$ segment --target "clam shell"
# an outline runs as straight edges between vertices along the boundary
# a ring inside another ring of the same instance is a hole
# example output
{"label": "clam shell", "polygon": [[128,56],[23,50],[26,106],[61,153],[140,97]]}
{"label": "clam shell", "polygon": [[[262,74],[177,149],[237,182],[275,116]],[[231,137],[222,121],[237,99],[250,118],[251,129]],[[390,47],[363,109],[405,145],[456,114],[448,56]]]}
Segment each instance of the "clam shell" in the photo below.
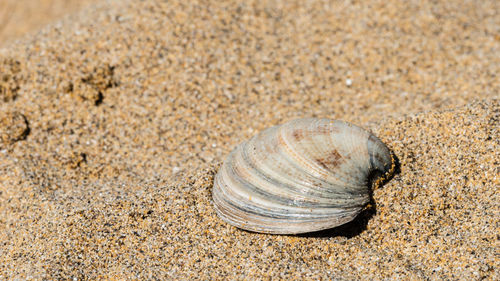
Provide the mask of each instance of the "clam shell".
{"label": "clam shell", "polygon": [[393,172],[394,165],[390,150],[378,138],[361,128],[345,122],[327,119],[307,118],[290,121],[281,125],[269,128],[236,147],[226,159],[215,177],[213,192],[214,208],[221,219],[236,227],[256,232],[280,234],[293,234],[317,231],[341,225],[354,219],[370,200],[370,188],[373,181],[387,176]]}

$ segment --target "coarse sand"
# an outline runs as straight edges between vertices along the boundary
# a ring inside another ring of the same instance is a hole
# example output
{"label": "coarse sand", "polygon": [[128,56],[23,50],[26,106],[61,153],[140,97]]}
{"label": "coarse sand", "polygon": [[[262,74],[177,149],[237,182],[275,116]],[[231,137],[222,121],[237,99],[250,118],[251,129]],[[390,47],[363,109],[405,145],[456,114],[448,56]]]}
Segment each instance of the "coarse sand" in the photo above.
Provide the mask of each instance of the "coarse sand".
{"label": "coarse sand", "polygon": [[[391,280],[499,280],[500,176],[499,120],[500,116],[500,1],[191,1],[101,1],[0,49],[0,279],[187,279]],[[390,147],[398,159],[398,173],[373,194],[374,203],[353,222],[331,230],[303,235],[267,235],[238,230],[217,218],[211,203],[212,180],[222,160],[238,144],[267,127],[300,117],[324,117],[346,120],[372,131]]]}

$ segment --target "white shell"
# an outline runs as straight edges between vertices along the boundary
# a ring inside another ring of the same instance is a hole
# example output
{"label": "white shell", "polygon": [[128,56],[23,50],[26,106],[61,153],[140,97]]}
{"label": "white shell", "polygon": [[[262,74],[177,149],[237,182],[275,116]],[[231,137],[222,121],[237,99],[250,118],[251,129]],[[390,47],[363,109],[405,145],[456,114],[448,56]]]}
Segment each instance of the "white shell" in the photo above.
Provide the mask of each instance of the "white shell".
{"label": "white shell", "polygon": [[293,234],[311,232],[331,228],[353,220],[370,200],[370,185],[374,177],[391,174],[395,167],[389,150],[379,139],[363,129],[345,122],[326,119],[306,118],[291,121],[282,125],[269,128],[236,147],[230,154],[216,175],[213,191],[214,206],[218,215],[225,221],[239,228],[257,232],[281,234]]}

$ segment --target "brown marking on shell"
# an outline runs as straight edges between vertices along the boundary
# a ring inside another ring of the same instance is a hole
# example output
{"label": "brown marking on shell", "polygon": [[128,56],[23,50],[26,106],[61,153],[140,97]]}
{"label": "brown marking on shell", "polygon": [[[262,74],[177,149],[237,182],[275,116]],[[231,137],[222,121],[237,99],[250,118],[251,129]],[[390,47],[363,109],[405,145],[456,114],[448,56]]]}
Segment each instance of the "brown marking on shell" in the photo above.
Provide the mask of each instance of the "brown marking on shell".
{"label": "brown marking on shell", "polygon": [[341,156],[337,150],[332,150],[329,154],[324,157],[316,159],[317,162],[324,168],[328,170],[333,168],[339,165],[345,161],[346,160]]}
{"label": "brown marking on shell", "polygon": [[303,130],[301,129],[297,129],[293,131],[292,135],[295,139],[298,143],[299,142],[305,137],[304,134]]}
{"label": "brown marking on shell", "polygon": [[318,126],[314,132],[317,133],[324,135],[328,135],[333,133],[337,133],[340,131],[334,126],[332,126],[328,124],[322,124]]}

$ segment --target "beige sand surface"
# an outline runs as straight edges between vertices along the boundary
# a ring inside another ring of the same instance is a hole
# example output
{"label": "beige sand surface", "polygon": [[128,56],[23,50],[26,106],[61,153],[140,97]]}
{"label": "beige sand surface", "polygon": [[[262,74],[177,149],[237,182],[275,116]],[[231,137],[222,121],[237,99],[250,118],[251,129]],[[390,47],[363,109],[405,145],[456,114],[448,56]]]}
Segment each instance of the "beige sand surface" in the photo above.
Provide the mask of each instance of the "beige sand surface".
{"label": "beige sand surface", "polygon": [[6,47],[11,44],[14,44],[14,40],[30,32],[35,32],[45,25],[49,23],[57,21],[60,17],[68,16],[80,9],[98,0],[0,0],[0,47]]}
{"label": "beige sand surface", "polygon": [[[499,139],[500,1],[451,1],[436,3],[429,1],[331,1],[232,1],[228,2],[148,1],[110,1],[92,5],[71,18],[47,27],[13,47],[0,52],[0,279],[49,278],[97,279],[114,277],[136,279],[241,278],[332,279],[348,280],[371,279],[499,279]],[[400,160],[400,172],[382,188],[374,192],[375,207],[353,223],[330,231],[302,236],[272,236],[241,231],[219,221],[212,208],[210,191],[217,166],[235,145],[268,126],[307,115],[342,119],[369,128],[391,148]]]}

